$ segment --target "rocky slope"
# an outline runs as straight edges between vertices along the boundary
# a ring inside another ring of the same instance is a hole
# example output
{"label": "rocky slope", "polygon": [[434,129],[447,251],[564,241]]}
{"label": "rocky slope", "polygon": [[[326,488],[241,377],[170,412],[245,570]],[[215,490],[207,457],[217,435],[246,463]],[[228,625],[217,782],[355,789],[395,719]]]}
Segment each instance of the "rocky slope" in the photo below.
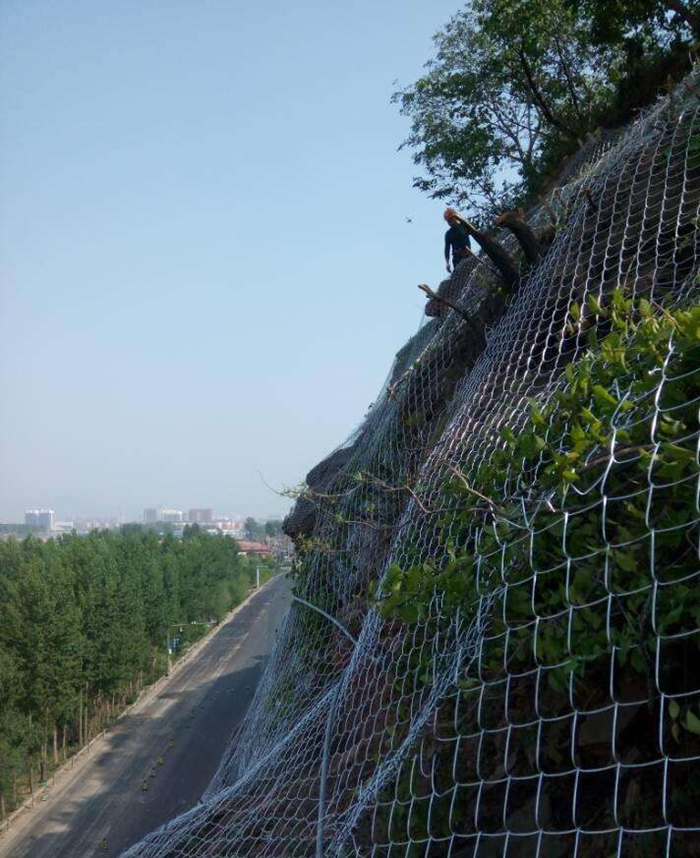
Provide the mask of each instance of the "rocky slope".
{"label": "rocky slope", "polygon": [[[200,807],[148,837],[129,856],[310,855],[511,856],[694,855],[700,819],[697,797],[700,750],[700,676],[696,669],[700,624],[698,596],[697,399],[700,394],[697,303],[700,185],[700,105],[692,80],[612,142],[591,142],[542,206],[481,237],[482,254],[463,262],[428,304],[429,319],[399,352],[380,395],[356,433],[312,470],[287,527],[299,548],[295,600],[253,706]],[[490,242],[497,241],[514,275],[509,275]]]}

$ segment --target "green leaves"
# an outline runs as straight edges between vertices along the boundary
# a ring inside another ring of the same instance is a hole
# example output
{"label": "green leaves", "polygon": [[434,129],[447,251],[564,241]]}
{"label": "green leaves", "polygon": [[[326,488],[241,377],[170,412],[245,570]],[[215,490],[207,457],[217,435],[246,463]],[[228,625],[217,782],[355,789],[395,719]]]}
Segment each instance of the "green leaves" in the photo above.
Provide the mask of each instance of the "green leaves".
{"label": "green leaves", "polygon": [[592,313],[599,315],[603,315],[604,311],[602,306],[597,298],[593,294],[589,294],[586,298],[586,302],[589,309]]}
{"label": "green leaves", "polygon": [[410,624],[427,618],[431,601],[438,595],[442,601],[442,609],[450,614],[459,607],[464,607],[478,600],[479,594],[476,589],[475,567],[471,556],[463,554],[446,565],[439,573],[429,564],[418,564],[403,570],[395,563],[390,566],[381,585],[374,588],[375,600],[385,618],[398,618]]}
{"label": "green leaves", "polygon": [[683,723],[686,730],[696,735],[700,735],[700,719],[689,707],[685,714],[685,719]]}
{"label": "green leaves", "polygon": [[[393,94],[393,100],[411,121],[411,131],[402,145],[414,150],[414,162],[425,170],[425,175],[414,179],[414,184],[436,198],[469,205],[477,211],[500,212],[515,205],[525,192],[536,190],[555,162],[596,124],[596,112],[609,103],[614,87],[611,73],[614,68],[609,47],[594,62],[587,17],[563,0],[516,2],[509,0],[479,0],[453,16],[435,37],[435,57],[426,65],[426,73],[411,85]],[[566,75],[561,74],[562,57],[566,55]]]}
{"label": "green leaves", "polygon": [[694,712],[691,704],[685,701],[679,703],[677,699],[672,698],[668,702],[667,712],[671,722],[671,735],[678,744],[684,740],[683,731],[695,736],[700,736],[700,717]]}
{"label": "green leaves", "polygon": [[500,433],[502,438],[506,441],[509,446],[515,447],[516,443],[516,438],[513,432],[509,427],[506,426],[501,428]]}
{"label": "green leaves", "polygon": [[387,572],[378,601],[383,615],[388,618],[398,618],[409,624],[415,623],[425,617],[430,600],[433,596],[435,573],[431,566],[425,564],[413,566],[403,570],[396,564],[392,564]]}
{"label": "green leaves", "polygon": [[618,400],[613,397],[602,385],[598,384],[592,386],[592,392],[595,404],[599,406],[605,414],[610,410],[605,407],[611,405],[614,409],[618,404]]}
{"label": "green leaves", "polygon": [[[497,680],[510,671],[541,666],[551,695],[567,695],[585,680],[585,689],[609,682],[608,665],[614,664],[615,679],[644,687],[653,672],[657,647],[667,639],[700,628],[700,590],[692,576],[697,570],[690,529],[695,519],[697,401],[700,396],[699,352],[700,314],[693,308],[661,312],[647,302],[634,303],[618,290],[588,306],[604,320],[607,334],[562,374],[560,386],[546,401],[530,400],[526,419],[500,428],[495,452],[469,479],[471,488],[494,502],[481,507],[458,479],[445,480],[445,508],[457,507],[440,518],[448,561],[439,567],[421,563],[389,569],[379,601],[383,615],[409,623],[450,623],[457,612],[468,625],[485,596],[492,600],[488,631],[481,654],[479,677],[468,676],[466,681]],[[672,735],[677,742],[700,733],[700,711],[672,698],[668,707]],[[416,675],[428,684],[431,675],[422,665]],[[683,645],[697,647],[695,635]]]}

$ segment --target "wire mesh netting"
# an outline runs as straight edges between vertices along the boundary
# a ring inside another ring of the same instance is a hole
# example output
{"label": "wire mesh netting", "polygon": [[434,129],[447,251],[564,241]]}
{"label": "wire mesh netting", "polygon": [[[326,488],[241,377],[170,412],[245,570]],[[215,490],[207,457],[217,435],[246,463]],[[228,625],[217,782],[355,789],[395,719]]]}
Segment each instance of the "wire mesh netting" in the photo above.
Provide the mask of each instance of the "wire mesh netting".
{"label": "wire mesh netting", "polygon": [[[538,264],[523,264],[518,288],[508,293],[485,257],[466,259],[439,289],[461,312],[434,303],[433,316],[402,349],[375,404],[353,436],[308,476],[308,486],[288,522],[299,549],[294,600],[253,704],[200,805],[163,827],[126,853],[131,858],[190,856],[632,856],[700,856],[700,647],[698,406],[700,399],[697,293],[700,186],[700,108],[691,85],[675,92],[612,144],[592,148],[575,175],[530,217],[534,227],[554,226],[554,239]],[[499,238],[515,258],[519,245],[511,235]]]}

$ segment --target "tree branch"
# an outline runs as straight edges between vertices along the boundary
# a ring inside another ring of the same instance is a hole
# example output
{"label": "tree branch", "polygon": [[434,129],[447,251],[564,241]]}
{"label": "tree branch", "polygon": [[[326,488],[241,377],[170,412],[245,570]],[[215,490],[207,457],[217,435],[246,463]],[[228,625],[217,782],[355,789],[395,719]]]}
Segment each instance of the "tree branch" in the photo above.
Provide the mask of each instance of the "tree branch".
{"label": "tree branch", "polygon": [[462,485],[467,492],[472,494],[487,503],[491,511],[497,511],[502,514],[504,511],[493,500],[472,487],[468,482],[463,472],[452,464],[444,457],[441,457],[437,460],[445,465],[449,469]]}
{"label": "tree branch", "polygon": [[533,73],[524,51],[522,43],[518,52],[521,63],[526,79],[534,100],[549,123],[565,134],[569,138],[577,140],[578,135],[555,116],[549,108],[534,79]]}
{"label": "tree branch", "polygon": [[554,40],[557,50],[559,56],[560,64],[567,82],[567,88],[569,92],[575,112],[580,122],[585,125],[585,121],[580,108],[580,102],[575,90],[570,69],[562,48],[561,43],[555,32]]}

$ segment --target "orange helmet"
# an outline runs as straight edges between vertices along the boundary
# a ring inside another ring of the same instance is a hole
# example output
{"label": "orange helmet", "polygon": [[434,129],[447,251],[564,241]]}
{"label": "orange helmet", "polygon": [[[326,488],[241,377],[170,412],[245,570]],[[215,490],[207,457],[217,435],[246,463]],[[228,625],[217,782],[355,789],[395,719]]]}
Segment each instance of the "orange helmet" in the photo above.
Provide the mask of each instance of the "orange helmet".
{"label": "orange helmet", "polygon": [[453,208],[447,207],[443,215],[445,220],[449,222],[452,218],[456,217],[457,215],[456,211]]}

